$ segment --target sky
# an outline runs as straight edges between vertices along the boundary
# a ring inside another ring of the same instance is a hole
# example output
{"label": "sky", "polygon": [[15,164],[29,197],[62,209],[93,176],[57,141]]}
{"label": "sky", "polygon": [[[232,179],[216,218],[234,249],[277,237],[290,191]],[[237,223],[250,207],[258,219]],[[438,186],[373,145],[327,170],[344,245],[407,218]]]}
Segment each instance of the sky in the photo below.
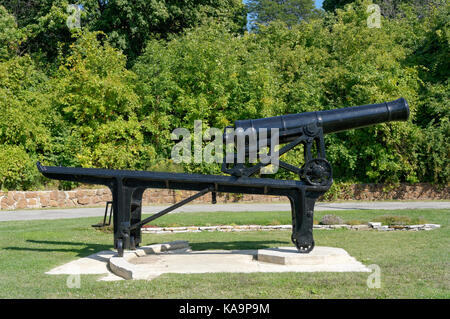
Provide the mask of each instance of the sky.
{"label": "sky", "polygon": [[321,8],[322,6],[322,4],[324,0],[315,0],[315,4],[317,8]]}

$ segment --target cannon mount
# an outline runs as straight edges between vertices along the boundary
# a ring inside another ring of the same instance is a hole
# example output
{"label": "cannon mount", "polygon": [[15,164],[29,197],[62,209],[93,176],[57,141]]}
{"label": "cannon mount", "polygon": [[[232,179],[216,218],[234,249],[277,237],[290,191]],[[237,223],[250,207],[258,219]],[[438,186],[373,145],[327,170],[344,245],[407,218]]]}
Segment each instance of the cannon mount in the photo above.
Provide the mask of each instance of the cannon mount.
{"label": "cannon mount", "polygon": [[[142,241],[141,227],[147,223],[168,213],[210,192],[212,193],[212,202],[216,203],[216,193],[260,194],[264,195],[285,196],[290,200],[292,216],[292,241],[300,253],[309,253],[314,248],[313,229],[313,219],[315,201],[330,188],[333,182],[331,165],[326,159],[324,140],[324,134],[392,121],[407,120],[409,116],[409,108],[406,101],[402,98],[391,102],[324,111],[301,113],[261,119],[236,121],[235,127],[251,128],[257,131],[264,128],[279,128],[279,143],[284,144],[275,155],[274,147],[270,147],[270,155],[281,156],[302,143],[304,148],[304,165],[300,168],[280,160],[278,166],[298,175],[300,180],[283,180],[268,178],[255,178],[251,176],[259,172],[266,164],[260,162],[250,166],[237,163],[236,156],[233,164],[223,162],[221,171],[231,176],[139,171],[45,166],[37,161],[37,168],[44,176],[53,179],[93,184],[105,185],[111,190],[114,234],[114,246],[118,251],[119,256],[123,256],[124,250],[134,250]],[[197,191],[197,193],[147,218],[142,219],[142,197],[146,188],[150,188]]]}

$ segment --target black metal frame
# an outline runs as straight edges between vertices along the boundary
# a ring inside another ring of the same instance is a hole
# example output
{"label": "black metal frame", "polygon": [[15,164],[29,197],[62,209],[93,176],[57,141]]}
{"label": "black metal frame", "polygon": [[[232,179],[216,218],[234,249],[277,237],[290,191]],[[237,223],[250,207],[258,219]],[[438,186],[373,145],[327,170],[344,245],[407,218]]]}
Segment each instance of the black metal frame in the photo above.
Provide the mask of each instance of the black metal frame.
{"label": "black metal frame", "polygon": [[[287,196],[291,202],[293,227],[292,240],[301,252],[310,252],[314,246],[312,231],[314,205],[317,198],[328,190],[329,186],[311,186],[301,181],[281,180],[261,178],[193,174],[175,173],[148,172],[86,168],[77,168],[42,166],[38,161],[37,166],[40,172],[48,178],[104,185],[111,189],[113,201],[114,246],[122,257],[124,249],[135,249],[141,242],[141,226],[145,223],[155,219],[209,192],[256,194]],[[199,191],[199,193],[144,220],[141,219],[142,207],[142,196],[146,188],[173,189]]]}
{"label": "black metal frame", "polygon": [[[311,112],[254,120],[236,121],[235,127],[251,127],[257,131],[269,127],[279,129],[280,144],[287,144],[278,151],[278,157],[300,144],[304,144],[304,157],[305,163],[301,169],[280,160],[279,166],[299,175],[300,180],[280,180],[268,178],[252,178],[262,167],[269,164],[258,163],[250,167],[237,162],[229,164],[224,161],[222,171],[232,176],[155,172],[43,166],[38,162],[37,166],[39,171],[48,178],[94,184],[101,184],[109,187],[112,193],[112,202],[114,233],[114,246],[122,257],[125,249],[135,249],[141,242],[141,228],[144,224],[156,219],[197,198],[211,192],[214,204],[216,200],[216,193],[262,194],[266,195],[285,196],[289,199],[291,206],[293,230],[291,238],[300,253],[308,253],[314,248],[313,229],[313,218],[315,201],[329,189],[333,182],[331,166],[326,159],[323,134],[329,133],[386,122],[409,119],[409,108],[407,103],[403,98],[392,102],[326,111]],[[142,195],[147,188],[169,189],[198,191],[198,193],[147,218],[142,221]],[[314,158],[312,149],[315,144],[317,151]],[[273,151],[271,146],[270,155]]]}

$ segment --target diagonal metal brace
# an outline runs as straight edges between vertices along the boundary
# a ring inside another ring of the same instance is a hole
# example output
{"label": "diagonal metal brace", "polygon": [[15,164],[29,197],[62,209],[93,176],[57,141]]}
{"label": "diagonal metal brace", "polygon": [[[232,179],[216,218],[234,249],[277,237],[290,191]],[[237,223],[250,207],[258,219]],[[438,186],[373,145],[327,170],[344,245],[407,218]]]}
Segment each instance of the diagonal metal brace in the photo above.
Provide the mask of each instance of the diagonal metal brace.
{"label": "diagonal metal brace", "polygon": [[[304,136],[300,136],[290,143],[281,148],[278,152],[278,156],[280,156],[289,151],[299,144],[305,140]],[[263,163],[261,162],[251,167],[246,169],[243,175],[249,177],[259,171],[259,169],[270,164],[271,163]],[[280,166],[284,167],[284,161]],[[295,166],[290,165],[293,167]]]}
{"label": "diagonal metal brace", "polygon": [[138,223],[131,225],[129,228],[130,231],[139,228],[148,223],[184,205],[208,193],[209,192],[214,190],[214,186],[212,186],[202,190],[196,194],[181,201],[155,214],[143,220]]}
{"label": "diagonal metal brace", "polygon": [[[105,212],[104,216],[103,223],[100,223],[92,225],[92,227],[100,227],[109,226],[111,223],[111,219],[113,212],[113,202],[111,201],[107,201],[106,203]],[[108,207],[110,206],[109,216],[109,220],[107,224],[106,222],[106,220],[108,213]]]}

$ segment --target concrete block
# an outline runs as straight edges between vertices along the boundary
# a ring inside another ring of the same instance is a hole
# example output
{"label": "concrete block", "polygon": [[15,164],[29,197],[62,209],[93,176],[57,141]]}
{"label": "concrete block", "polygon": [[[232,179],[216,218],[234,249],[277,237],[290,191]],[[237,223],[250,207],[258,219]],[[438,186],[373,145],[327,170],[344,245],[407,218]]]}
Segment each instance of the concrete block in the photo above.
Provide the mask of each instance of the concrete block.
{"label": "concrete block", "polygon": [[345,250],[340,248],[326,247],[316,247],[308,254],[299,253],[295,247],[282,247],[276,248],[258,250],[257,259],[259,261],[284,265],[317,265],[324,264],[343,263],[348,262],[351,258]]}
{"label": "concrete block", "polygon": [[133,279],[133,266],[126,259],[119,257],[112,257],[109,261],[109,266],[112,272],[117,275],[123,278],[128,280]]}

